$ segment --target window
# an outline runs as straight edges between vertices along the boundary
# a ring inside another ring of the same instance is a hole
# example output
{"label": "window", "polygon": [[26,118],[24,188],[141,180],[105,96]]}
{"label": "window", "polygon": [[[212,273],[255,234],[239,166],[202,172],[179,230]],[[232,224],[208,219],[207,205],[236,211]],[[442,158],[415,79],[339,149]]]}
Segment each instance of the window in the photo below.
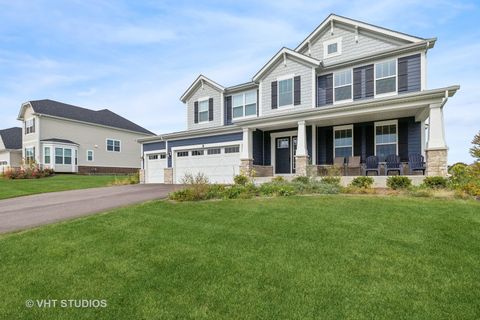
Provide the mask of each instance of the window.
{"label": "window", "polygon": [[287,138],[280,138],[282,139],[277,139],[277,149],[285,149],[289,148],[289,140],[291,139]]}
{"label": "window", "polygon": [[71,165],[72,163],[72,150],[70,149],[64,149],[64,164],[66,164]]}
{"label": "window", "polygon": [[377,95],[382,94],[389,93],[397,91],[397,67],[396,69],[397,64],[396,59],[391,60],[375,64],[375,77],[376,93]]}
{"label": "window", "polygon": [[35,160],[35,148],[33,147],[29,147],[31,148],[25,148],[25,162],[26,160],[27,164],[29,163],[33,163]]}
{"label": "window", "polygon": [[285,106],[292,105],[293,103],[293,78],[288,78],[290,79],[280,80],[278,82],[278,104],[281,108],[281,106]]}
{"label": "window", "polygon": [[78,151],[76,150],[74,151],[75,157],[75,165],[78,165]]}
{"label": "window", "polygon": [[55,148],[55,164],[63,164],[63,148]]}
{"label": "window", "polygon": [[156,154],[154,155],[149,155],[148,158],[150,160],[158,160],[158,155]]}
{"label": "window", "polygon": [[327,55],[330,55],[336,53],[338,50],[338,43],[332,43],[327,46]]}
{"label": "window", "polygon": [[200,101],[199,100],[198,107],[198,118],[199,122],[205,122],[209,121],[209,102],[207,98],[206,100]]}
{"label": "window", "polygon": [[0,166],[7,166],[8,164],[8,162],[6,161],[0,161]]}
{"label": "window", "polygon": [[386,156],[393,154],[397,154],[397,121],[396,120],[392,121],[379,122],[375,123],[375,153],[378,157],[380,161],[385,161]]}
{"label": "window", "polygon": [[177,153],[177,157],[188,157],[188,151],[180,151],[178,152]]}
{"label": "window", "polygon": [[94,161],[94,151],[92,150],[87,150],[87,161],[92,162]]}
{"label": "window", "polygon": [[233,153],[239,153],[240,151],[240,150],[239,146],[232,146],[230,147],[225,147],[225,152],[226,154]]}
{"label": "window", "polygon": [[197,156],[204,155],[204,150],[193,150],[192,152],[192,156]]}
{"label": "window", "polygon": [[160,154],[160,159],[166,159],[166,154]]}
{"label": "window", "polygon": [[208,156],[209,155],[221,154],[221,149],[219,148],[211,148],[213,149],[208,149],[207,152]]}
{"label": "window", "polygon": [[35,133],[35,120],[34,118],[25,121],[25,134]]}
{"label": "window", "polygon": [[334,127],[334,157],[346,157],[353,156],[353,125],[348,126]]}
{"label": "window", "polygon": [[257,111],[257,91],[249,91],[249,92],[238,94],[232,96],[232,117],[235,118],[245,117],[252,116],[256,115]]}
{"label": "window", "polygon": [[352,100],[352,69],[334,73],[334,90],[335,102],[346,100]]}
{"label": "window", "polygon": [[332,39],[324,42],[323,44],[324,54],[324,58],[328,58],[340,55],[342,50],[342,38],[340,37],[338,38]]}
{"label": "window", "polygon": [[111,139],[107,139],[107,151],[120,152],[120,140]]}
{"label": "window", "polygon": [[50,151],[51,153],[51,148],[49,147],[44,147],[44,164],[50,164],[51,162],[51,156]]}

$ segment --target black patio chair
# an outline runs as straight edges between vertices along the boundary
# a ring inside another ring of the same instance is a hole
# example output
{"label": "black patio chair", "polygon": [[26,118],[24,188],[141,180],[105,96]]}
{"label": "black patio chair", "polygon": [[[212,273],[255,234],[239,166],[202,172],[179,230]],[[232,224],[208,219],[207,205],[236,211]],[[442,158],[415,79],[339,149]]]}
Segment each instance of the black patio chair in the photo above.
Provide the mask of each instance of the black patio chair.
{"label": "black patio chair", "polygon": [[403,175],[403,167],[401,162],[400,161],[400,156],[393,154],[391,154],[386,157],[385,171],[385,175],[387,175],[391,171],[395,172],[396,171],[399,175]]}
{"label": "black patio chair", "polygon": [[377,156],[368,156],[365,162],[365,169],[364,167],[365,176],[368,176],[368,172],[373,171],[371,172],[376,172],[376,175],[379,176],[380,174],[380,167],[379,160]]}
{"label": "black patio chair", "polygon": [[425,165],[424,158],[421,154],[415,153],[411,153],[413,154],[409,154],[409,161],[408,163],[410,172],[412,173],[415,171],[422,171],[422,174],[425,175],[426,166]]}

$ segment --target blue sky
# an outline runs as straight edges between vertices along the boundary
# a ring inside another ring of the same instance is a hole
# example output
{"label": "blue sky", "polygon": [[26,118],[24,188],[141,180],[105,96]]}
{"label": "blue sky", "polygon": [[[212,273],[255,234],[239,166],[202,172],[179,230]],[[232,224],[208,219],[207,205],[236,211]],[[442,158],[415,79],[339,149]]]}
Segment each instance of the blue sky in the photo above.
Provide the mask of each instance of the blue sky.
{"label": "blue sky", "polygon": [[307,0],[227,1],[88,1],[0,0],[0,128],[18,125],[16,118],[21,102],[47,98],[96,109],[108,108],[155,132],[160,133],[185,129],[185,108],[178,98],[201,72],[224,86],[228,86],[248,81],[282,46],[294,48],[331,12],[422,37],[439,37],[435,48],[428,53],[428,88],[460,84],[462,89],[446,104],[445,113],[447,142],[450,148],[449,162],[471,161],[468,151],[473,136],[480,128],[480,82],[478,72],[480,68],[480,29],[478,23],[480,12],[478,1],[416,1],[404,0],[370,1]]}

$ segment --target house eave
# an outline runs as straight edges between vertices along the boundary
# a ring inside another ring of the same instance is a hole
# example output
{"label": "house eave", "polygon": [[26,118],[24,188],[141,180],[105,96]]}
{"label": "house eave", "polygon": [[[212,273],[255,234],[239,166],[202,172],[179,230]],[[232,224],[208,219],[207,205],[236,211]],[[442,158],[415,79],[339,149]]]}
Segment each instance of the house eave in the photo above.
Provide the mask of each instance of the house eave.
{"label": "house eave", "polygon": [[234,125],[230,125],[228,126],[224,126],[212,128],[199,129],[195,130],[188,130],[164,134],[156,136],[137,139],[137,142],[142,143],[154,142],[171,140],[176,139],[191,138],[200,136],[211,135],[216,135],[232,133],[239,132],[240,128]]}
{"label": "house eave", "polygon": [[180,98],[181,101],[185,103],[188,98],[194,90],[196,88],[197,84],[203,81],[207,82],[208,83],[217,89],[221,92],[223,92],[226,88],[219,84],[205,76],[201,74],[192,82],[192,83],[183,94]]}

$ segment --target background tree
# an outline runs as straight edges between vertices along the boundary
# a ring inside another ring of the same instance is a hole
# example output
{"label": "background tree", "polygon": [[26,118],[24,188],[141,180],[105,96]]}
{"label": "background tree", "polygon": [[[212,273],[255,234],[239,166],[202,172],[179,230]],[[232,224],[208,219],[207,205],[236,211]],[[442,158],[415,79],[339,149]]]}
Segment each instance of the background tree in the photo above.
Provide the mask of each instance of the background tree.
{"label": "background tree", "polygon": [[477,161],[480,161],[480,130],[475,136],[473,140],[472,141],[473,146],[474,147],[470,148],[470,153],[472,156],[472,157],[476,158]]}

